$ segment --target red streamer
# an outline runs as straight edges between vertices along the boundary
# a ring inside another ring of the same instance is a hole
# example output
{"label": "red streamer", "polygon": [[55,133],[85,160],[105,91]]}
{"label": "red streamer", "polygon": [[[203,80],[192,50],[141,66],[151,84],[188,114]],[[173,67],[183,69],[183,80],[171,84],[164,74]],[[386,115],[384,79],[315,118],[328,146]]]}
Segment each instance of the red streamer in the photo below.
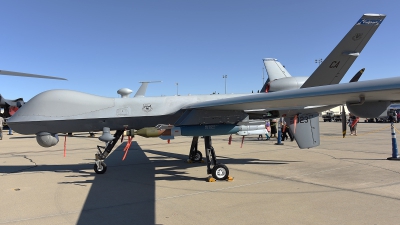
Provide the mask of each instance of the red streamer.
{"label": "red streamer", "polygon": [[66,134],[64,141],[64,157],[66,157],[66,144],[67,136]]}

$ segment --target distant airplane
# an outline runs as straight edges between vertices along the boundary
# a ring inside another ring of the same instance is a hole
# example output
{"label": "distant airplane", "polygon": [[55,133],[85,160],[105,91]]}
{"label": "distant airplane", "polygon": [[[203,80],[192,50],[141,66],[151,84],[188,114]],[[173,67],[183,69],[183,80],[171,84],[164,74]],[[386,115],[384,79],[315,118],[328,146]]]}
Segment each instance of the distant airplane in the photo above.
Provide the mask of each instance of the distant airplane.
{"label": "distant airplane", "polygon": [[[217,95],[151,97],[133,98],[107,98],[69,90],[52,90],[38,94],[27,103],[10,118],[8,122],[14,131],[23,134],[35,134],[38,143],[44,147],[51,147],[58,143],[57,133],[82,132],[97,131],[103,130],[103,135],[98,138],[106,143],[106,147],[98,147],[99,152],[96,156],[94,168],[95,172],[100,174],[105,172],[107,167],[104,161],[123,134],[133,136],[137,130],[149,127],[156,127],[160,135],[175,136],[193,136],[190,157],[201,158],[201,154],[197,147],[199,136],[204,136],[207,164],[207,173],[217,180],[223,180],[229,178],[229,169],[225,165],[217,163],[214,148],[212,147],[211,136],[233,134],[247,129],[239,124],[252,112],[259,110],[276,117],[284,117],[295,137],[297,143],[300,148],[311,148],[319,145],[319,113],[332,105],[347,104],[348,110],[359,117],[374,117],[381,114],[391,102],[400,100],[400,77],[350,83],[338,84],[367,41],[384,19],[386,15],[378,14],[364,14],[340,43],[346,43],[338,46],[313,74],[310,78],[300,85],[300,89],[284,90],[268,93]],[[109,130],[117,130],[113,137]]]}
{"label": "distant airplane", "polygon": [[14,76],[27,77],[36,78],[51,79],[66,80],[68,79],[58,77],[50,76],[41,75],[28,73],[16,72],[12,71],[0,70],[0,75]]}
{"label": "distant airplane", "polygon": [[0,93],[0,108],[3,108],[4,110],[2,117],[7,118],[13,115],[21,106],[25,104],[24,100],[21,98],[16,99],[14,100],[4,99]]}
{"label": "distant airplane", "polygon": [[[7,118],[13,115],[21,106],[25,104],[23,98],[19,98],[14,100],[5,99],[0,93],[0,108],[3,108],[4,110],[2,117]],[[57,77],[40,75],[27,73],[17,72],[12,71],[0,70],[0,75],[14,76],[27,77],[36,78],[51,79],[66,80],[68,79]]]}

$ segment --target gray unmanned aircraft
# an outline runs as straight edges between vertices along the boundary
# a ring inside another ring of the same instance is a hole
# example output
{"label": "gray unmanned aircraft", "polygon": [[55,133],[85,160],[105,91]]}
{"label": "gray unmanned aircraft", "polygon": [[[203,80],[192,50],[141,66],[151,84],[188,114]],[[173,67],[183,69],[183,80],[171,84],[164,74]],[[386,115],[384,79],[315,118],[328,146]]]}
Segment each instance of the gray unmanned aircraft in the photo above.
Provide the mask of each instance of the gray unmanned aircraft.
{"label": "gray unmanned aircraft", "polygon": [[[132,136],[143,128],[150,127],[157,129],[158,135],[175,136],[193,136],[189,157],[197,160],[202,158],[201,152],[197,150],[198,136],[204,136],[207,165],[207,173],[217,180],[227,179],[229,175],[229,169],[225,165],[217,163],[214,149],[212,145],[211,136],[218,135],[234,134],[241,130],[249,129],[238,124],[254,112],[264,113],[276,117],[284,117],[292,132],[299,147],[304,148],[310,148],[320,145],[318,116],[320,112],[335,105],[347,104],[349,111],[360,117],[375,117],[383,112],[390,103],[400,101],[400,77],[350,83],[338,84],[372,35],[384,19],[386,15],[378,14],[364,14],[339,44],[311,76],[297,89],[276,91],[267,93],[218,95],[146,97],[124,98],[109,98],[68,90],[52,90],[41,93],[34,97],[12,116],[9,120],[9,124],[14,131],[23,134],[35,134],[38,143],[44,147],[51,147],[58,143],[57,133],[82,132],[97,131],[103,130],[103,135],[99,139],[107,143],[105,147],[98,147],[99,152],[96,156],[94,168],[95,172],[100,174],[105,172],[107,167],[104,162],[121,136],[126,135]],[[114,135],[110,135],[110,130],[116,130]],[[147,137],[155,133],[149,132]]]}

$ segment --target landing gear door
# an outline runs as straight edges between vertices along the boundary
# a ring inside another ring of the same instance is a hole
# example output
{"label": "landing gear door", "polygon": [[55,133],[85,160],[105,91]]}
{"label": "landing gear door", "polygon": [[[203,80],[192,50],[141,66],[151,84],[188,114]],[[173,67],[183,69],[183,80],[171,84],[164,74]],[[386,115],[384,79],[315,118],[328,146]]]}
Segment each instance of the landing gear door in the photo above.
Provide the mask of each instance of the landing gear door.
{"label": "landing gear door", "polygon": [[306,148],[310,148],[315,147],[320,145],[319,122],[319,113],[309,113],[307,114],[299,114],[296,125],[294,123],[294,117],[289,117],[291,118],[286,117],[285,120],[287,124],[289,124],[290,129],[293,134],[298,145],[300,149]]}

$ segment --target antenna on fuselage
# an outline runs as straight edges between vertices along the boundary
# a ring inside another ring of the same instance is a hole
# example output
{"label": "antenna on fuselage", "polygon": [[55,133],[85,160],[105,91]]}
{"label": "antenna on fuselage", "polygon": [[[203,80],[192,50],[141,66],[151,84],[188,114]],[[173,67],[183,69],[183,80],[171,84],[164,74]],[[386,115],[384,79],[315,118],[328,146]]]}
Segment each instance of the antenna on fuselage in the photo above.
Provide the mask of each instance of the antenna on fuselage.
{"label": "antenna on fuselage", "polygon": [[144,82],[140,82],[138,83],[142,83],[142,84],[136,93],[134,97],[144,97],[147,89],[147,87],[149,83],[154,83],[163,82],[161,81],[142,81]]}
{"label": "antenna on fuselage", "polygon": [[121,98],[128,98],[131,93],[133,92],[131,89],[127,88],[122,88],[118,90],[117,93],[121,95]]}

